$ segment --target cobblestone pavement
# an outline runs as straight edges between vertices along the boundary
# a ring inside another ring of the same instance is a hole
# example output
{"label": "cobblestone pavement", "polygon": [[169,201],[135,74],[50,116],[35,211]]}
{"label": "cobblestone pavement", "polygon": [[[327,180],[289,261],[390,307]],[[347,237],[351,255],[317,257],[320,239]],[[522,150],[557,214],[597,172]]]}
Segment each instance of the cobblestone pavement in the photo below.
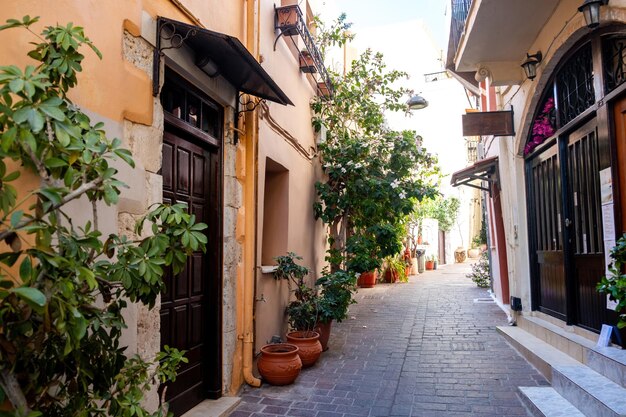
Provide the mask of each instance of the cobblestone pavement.
{"label": "cobblestone pavement", "polygon": [[266,384],[257,389],[246,387],[241,394],[242,402],[230,416],[235,417],[283,416],[320,417],[383,416],[529,416],[519,398],[517,386],[548,385],[547,381],[512,348],[496,331],[495,326],[506,324],[506,316],[494,303],[475,303],[473,299],[489,297],[486,290],[477,288],[465,275],[469,270],[469,263],[450,265],[412,277],[407,284],[378,284],[374,289],[360,289],[356,297],[358,304],[351,306],[349,319],[339,324],[334,323],[328,350],[314,367],[303,370],[295,384],[284,387],[273,387]]}

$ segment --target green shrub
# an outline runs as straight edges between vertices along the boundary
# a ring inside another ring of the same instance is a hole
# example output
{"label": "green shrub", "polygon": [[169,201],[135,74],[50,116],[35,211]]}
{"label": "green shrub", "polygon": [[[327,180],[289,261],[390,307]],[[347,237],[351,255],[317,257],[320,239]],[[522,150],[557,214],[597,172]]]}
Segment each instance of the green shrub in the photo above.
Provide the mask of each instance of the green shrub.
{"label": "green shrub", "polygon": [[486,250],[484,251],[477,262],[471,266],[472,272],[466,275],[469,278],[479,287],[484,288],[490,287],[491,276],[490,272],[489,263]]}

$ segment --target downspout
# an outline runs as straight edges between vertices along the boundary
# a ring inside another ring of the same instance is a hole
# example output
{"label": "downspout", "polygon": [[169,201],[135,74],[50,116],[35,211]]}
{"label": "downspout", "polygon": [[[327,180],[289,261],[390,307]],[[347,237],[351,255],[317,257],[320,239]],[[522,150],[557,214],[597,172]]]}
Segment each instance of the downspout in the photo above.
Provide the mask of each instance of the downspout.
{"label": "downspout", "polygon": [[[246,115],[250,121],[246,120],[245,149],[245,164],[246,170],[244,186],[244,199],[246,212],[244,216],[245,227],[244,266],[244,286],[243,290],[244,298],[243,319],[244,323],[243,330],[243,374],[245,382],[253,387],[261,387],[261,380],[253,376],[254,334],[254,312],[256,261],[256,187],[256,162],[257,154],[255,137],[256,133],[256,118]],[[250,50],[250,43],[248,39],[248,17],[250,5],[248,0],[243,0],[243,39]],[[254,15],[254,8],[251,13]]]}

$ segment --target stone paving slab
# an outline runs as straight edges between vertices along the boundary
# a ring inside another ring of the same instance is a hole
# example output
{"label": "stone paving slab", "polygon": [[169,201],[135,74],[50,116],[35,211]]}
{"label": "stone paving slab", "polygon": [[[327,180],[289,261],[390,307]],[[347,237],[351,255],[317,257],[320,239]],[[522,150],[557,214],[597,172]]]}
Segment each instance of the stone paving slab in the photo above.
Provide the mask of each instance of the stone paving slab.
{"label": "stone paving slab", "polygon": [[469,270],[470,263],[450,265],[412,277],[409,283],[379,284],[373,289],[360,289],[356,297],[358,304],[351,306],[348,320],[334,324],[328,349],[314,367],[303,370],[295,384],[284,387],[275,387],[265,384],[259,389],[245,387],[241,394],[242,402],[230,416],[238,417],[283,416],[318,417],[395,416],[525,416],[530,415],[521,401],[517,387],[545,386],[549,383],[496,332],[495,326],[506,324],[506,315],[493,303],[474,303],[474,299],[488,297],[486,290],[477,288],[465,275]]}

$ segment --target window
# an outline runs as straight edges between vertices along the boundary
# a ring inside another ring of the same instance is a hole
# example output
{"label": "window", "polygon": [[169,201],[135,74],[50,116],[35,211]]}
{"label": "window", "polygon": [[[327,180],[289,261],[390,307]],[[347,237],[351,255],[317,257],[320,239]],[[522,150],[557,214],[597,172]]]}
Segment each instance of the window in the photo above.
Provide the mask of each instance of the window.
{"label": "window", "polygon": [[264,194],[263,217],[262,247],[261,260],[261,265],[275,265],[274,257],[286,255],[288,247],[288,227],[289,205],[289,171],[280,164],[269,158],[266,159]]}

